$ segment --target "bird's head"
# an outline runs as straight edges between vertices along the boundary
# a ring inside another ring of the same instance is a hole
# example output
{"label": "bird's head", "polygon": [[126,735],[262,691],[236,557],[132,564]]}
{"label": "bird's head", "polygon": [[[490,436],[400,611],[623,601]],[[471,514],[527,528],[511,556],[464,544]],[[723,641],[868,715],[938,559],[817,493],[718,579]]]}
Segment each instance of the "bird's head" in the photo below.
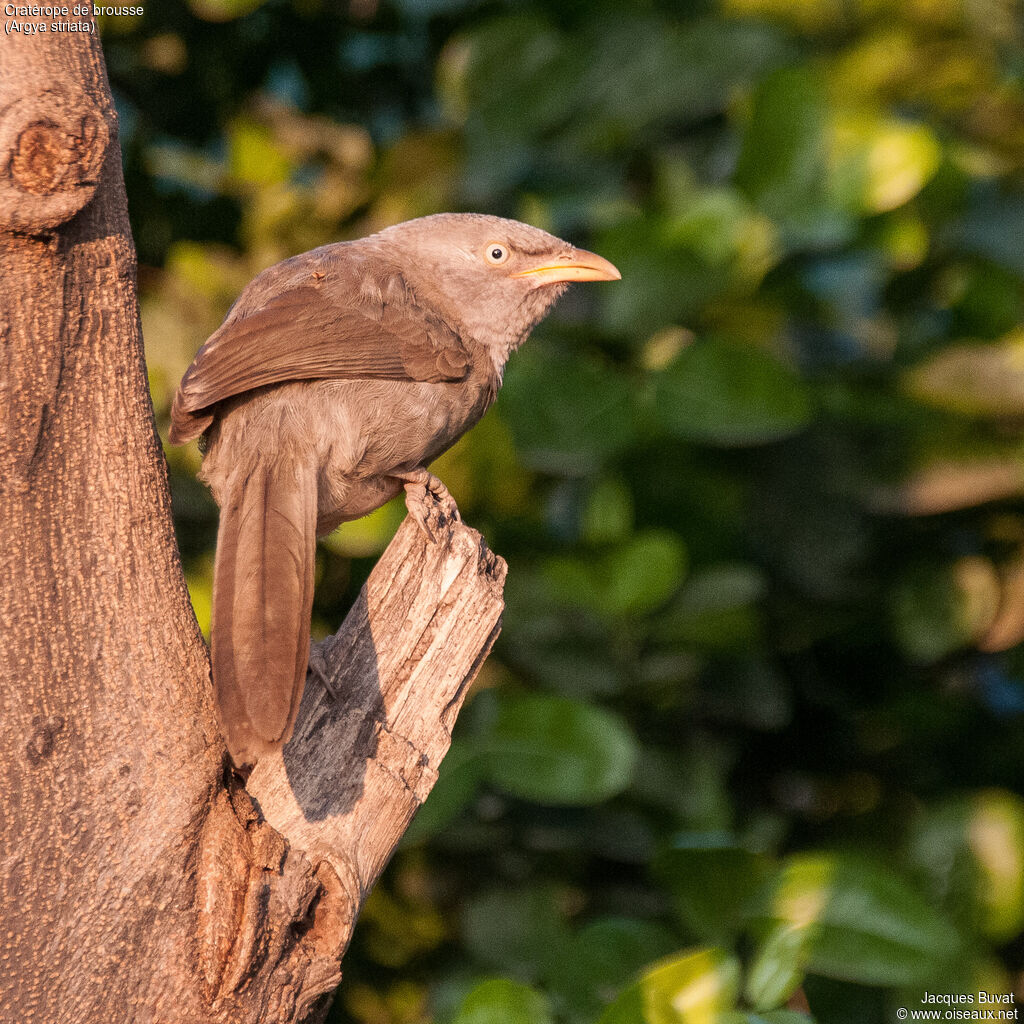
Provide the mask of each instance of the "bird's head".
{"label": "bird's head", "polygon": [[415,293],[491,350],[502,365],[510,352],[521,344],[571,282],[617,280],[622,276],[607,259],[576,247],[540,229],[513,220],[478,214],[439,214],[397,224],[376,236],[382,245],[393,251]]}

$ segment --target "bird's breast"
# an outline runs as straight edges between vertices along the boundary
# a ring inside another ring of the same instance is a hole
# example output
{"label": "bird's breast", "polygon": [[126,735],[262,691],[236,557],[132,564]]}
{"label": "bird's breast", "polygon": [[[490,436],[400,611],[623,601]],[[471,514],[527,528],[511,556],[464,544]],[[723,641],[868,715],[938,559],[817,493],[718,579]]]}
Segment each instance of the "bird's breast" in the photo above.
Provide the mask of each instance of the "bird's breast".
{"label": "bird's breast", "polygon": [[493,400],[494,392],[485,383],[465,382],[434,384],[414,382],[365,381],[353,382],[325,381],[317,383],[326,413],[322,420],[326,428],[318,439],[321,455],[320,511],[342,522],[368,513],[398,493],[401,487],[390,474],[426,466],[450,447],[480,419]]}
{"label": "bird's breast", "polygon": [[428,383],[373,380],[353,381],[319,380],[292,382],[264,389],[226,404],[215,421],[201,476],[210,485],[219,504],[224,499],[226,482],[239,467],[251,466],[282,451],[313,460],[318,467],[318,535],[328,532],[340,523],[367,515],[400,492],[401,484],[391,474],[425,466],[446,450],[482,417],[496,393],[487,380],[471,380],[454,383]]}

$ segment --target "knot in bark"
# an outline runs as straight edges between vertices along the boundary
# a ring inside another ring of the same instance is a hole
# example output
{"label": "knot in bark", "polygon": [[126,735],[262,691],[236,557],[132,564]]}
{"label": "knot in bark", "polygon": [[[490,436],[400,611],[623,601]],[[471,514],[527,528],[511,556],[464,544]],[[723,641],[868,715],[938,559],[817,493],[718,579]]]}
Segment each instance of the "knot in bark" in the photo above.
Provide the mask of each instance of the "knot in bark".
{"label": "knot in bark", "polygon": [[84,92],[52,88],[36,95],[17,99],[0,112],[0,229],[36,232],[57,227],[82,209],[94,194],[111,135],[105,115]]}

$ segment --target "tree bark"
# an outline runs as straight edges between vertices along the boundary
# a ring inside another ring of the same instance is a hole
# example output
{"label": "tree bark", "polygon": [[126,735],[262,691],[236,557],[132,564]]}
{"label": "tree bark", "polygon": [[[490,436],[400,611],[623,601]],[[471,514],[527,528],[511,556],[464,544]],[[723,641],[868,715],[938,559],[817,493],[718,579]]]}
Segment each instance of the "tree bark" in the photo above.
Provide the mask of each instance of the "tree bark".
{"label": "tree bark", "polygon": [[505,567],[470,528],[456,524],[431,545],[410,521],[403,524],[338,635],[315,649],[295,738],[278,757],[260,763],[245,784],[229,770],[213,712],[207,652],[189,603],[172,528],[165,465],[148,393],[135,290],[135,255],[129,229],[113,107],[96,35],[51,33],[0,38],[0,622],[0,1020],[15,1022],[290,1022],[323,1017],[360,904],[434,780],[464,694],[498,633]]}

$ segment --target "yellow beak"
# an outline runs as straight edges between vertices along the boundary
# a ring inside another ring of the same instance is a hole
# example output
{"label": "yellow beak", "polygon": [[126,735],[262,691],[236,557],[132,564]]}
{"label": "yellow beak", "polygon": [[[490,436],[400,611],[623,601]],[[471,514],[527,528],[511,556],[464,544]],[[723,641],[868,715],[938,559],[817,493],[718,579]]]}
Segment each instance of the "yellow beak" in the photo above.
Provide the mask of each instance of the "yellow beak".
{"label": "yellow beak", "polygon": [[510,276],[517,278],[529,278],[535,288],[552,283],[567,282],[621,280],[621,274],[613,264],[597,254],[584,250],[574,249],[571,254],[564,255],[538,266],[519,271]]}

